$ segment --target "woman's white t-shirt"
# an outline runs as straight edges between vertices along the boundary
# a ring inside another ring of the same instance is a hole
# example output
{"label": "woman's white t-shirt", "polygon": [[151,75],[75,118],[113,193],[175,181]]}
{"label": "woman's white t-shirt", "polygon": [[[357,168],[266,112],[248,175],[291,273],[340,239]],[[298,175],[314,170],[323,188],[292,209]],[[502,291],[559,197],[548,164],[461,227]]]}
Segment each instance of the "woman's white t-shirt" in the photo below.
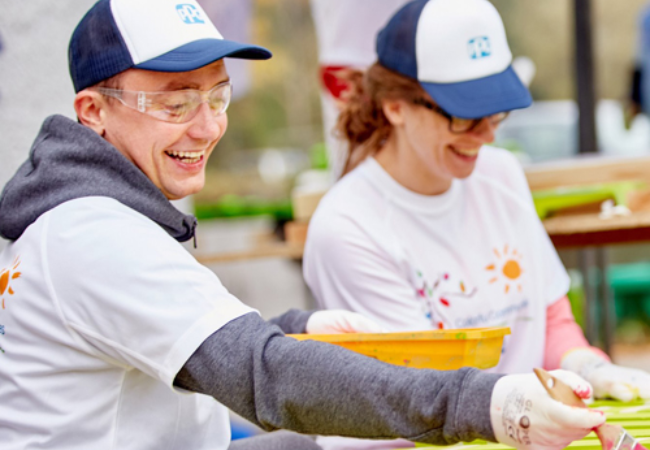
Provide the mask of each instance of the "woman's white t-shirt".
{"label": "woman's white t-shirt", "polygon": [[177,390],[172,386],[175,376],[192,354],[207,337],[235,318],[253,311],[227,292],[214,274],[200,264],[159,226],[144,216],[112,199],[101,197],[87,197],[67,202],[44,214],[0,255],[0,272],[10,271],[9,284],[3,290],[0,314],[0,449],[11,450],[30,448],[80,450],[151,450],[204,449],[225,450],[229,445],[230,433],[227,409],[210,397]]}
{"label": "woman's white t-shirt", "polygon": [[480,152],[475,171],[465,180],[454,179],[450,189],[441,195],[425,196],[408,190],[398,183],[371,157],[334,186],[323,199],[310,223],[304,257],[304,276],[320,306],[327,308],[344,308],[364,314],[392,331],[509,326],[512,334],[506,338],[498,366],[490,370],[508,373],[525,372],[542,366],[545,341],[546,308],[566,294],[569,287],[569,278],[536,213],[523,171],[514,157],[505,150],[485,146]]}

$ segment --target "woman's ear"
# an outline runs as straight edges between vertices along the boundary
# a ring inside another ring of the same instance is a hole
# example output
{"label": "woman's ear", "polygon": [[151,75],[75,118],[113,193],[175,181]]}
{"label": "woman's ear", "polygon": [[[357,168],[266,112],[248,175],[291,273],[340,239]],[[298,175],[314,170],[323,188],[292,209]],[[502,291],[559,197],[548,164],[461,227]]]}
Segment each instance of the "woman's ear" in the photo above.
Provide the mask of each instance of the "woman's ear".
{"label": "woman's ear", "polygon": [[382,109],[385,116],[390,123],[394,126],[398,126],[403,124],[405,120],[404,115],[406,103],[402,100],[382,100]]}
{"label": "woman's ear", "polygon": [[87,89],[79,92],[76,96],[74,102],[74,106],[79,122],[84,125],[92,129],[102,137],[105,132],[105,123],[107,103],[105,99],[100,93]]}

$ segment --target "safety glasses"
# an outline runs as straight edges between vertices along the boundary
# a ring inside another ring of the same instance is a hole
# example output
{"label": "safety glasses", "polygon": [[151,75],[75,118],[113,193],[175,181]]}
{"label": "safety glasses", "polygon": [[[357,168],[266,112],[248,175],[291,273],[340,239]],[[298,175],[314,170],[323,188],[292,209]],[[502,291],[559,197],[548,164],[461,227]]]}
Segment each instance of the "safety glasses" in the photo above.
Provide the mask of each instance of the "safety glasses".
{"label": "safety glasses", "polygon": [[207,103],[215,118],[226,111],[230,103],[232,95],[232,85],[230,80],[217,85],[208,91],[190,89],[171,91],[153,92],[121,90],[101,87],[95,89],[102,94],[119,100],[123,105],[149,115],[158,120],[174,123],[184,123],[190,121],[197,115],[202,104]]}
{"label": "safety glasses", "polygon": [[507,118],[510,112],[501,112],[488,116],[479,118],[469,119],[452,116],[437,105],[425,99],[420,98],[414,100],[413,103],[424,107],[439,114],[449,120],[449,129],[452,133],[461,134],[473,130],[483,119],[487,118],[493,125],[497,125]]}

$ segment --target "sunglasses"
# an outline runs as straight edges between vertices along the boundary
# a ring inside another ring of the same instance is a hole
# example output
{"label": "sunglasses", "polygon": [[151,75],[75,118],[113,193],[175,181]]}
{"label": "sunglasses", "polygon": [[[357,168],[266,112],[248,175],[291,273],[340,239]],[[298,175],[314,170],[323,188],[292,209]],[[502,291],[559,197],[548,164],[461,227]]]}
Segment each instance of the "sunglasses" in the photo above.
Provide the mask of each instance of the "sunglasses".
{"label": "sunglasses", "polygon": [[226,81],[215,86],[207,91],[190,89],[156,92],[132,91],[107,88],[95,88],[98,92],[105,96],[117,99],[124,105],[130,108],[146,114],[158,120],[174,123],[185,123],[191,120],[197,115],[202,104],[206,102],[215,118],[226,111],[230,103],[232,95],[232,85],[230,81]]}
{"label": "sunglasses", "polygon": [[492,125],[497,125],[507,118],[510,112],[502,112],[479,118],[469,119],[453,116],[445,111],[437,105],[425,99],[420,98],[413,101],[413,103],[424,107],[439,114],[449,120],[449,129],[452,133],[461,134],[473,130],[483,119],[487,118]]}

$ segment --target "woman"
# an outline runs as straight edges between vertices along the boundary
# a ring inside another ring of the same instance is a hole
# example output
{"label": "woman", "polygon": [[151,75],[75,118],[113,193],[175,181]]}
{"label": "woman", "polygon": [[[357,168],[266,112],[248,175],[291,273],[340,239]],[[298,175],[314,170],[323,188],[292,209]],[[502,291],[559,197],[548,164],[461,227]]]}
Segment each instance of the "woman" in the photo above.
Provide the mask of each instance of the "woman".
{"label": "woman", "polygon": [[496,128],[511,110],[530,106],[531,97],[512,69],[511,56],[501,18],[487,0],[416,0],[398,11],[376,38],[378,62],[356,77],[355,86],[339,119],[339,133],[350,143],[345,175],[322,200],[310,224],[304,259],[304,276],[321,307],[345,308],[364,314],[391,331],[509,326],[512,333],[505,341],[499,365],[493,370],[510,373],[527,372],[535,367],[562,368],[577,372],[593,384],[595,396],[630,400],[637,397],[650,398],[650,376],[644,372],[612,365],[605,354],[589,346],[572,316],[568,300],[569,278],[536,213],[524,174],[514,157],[504,150],[484,146],[493,141]]}

